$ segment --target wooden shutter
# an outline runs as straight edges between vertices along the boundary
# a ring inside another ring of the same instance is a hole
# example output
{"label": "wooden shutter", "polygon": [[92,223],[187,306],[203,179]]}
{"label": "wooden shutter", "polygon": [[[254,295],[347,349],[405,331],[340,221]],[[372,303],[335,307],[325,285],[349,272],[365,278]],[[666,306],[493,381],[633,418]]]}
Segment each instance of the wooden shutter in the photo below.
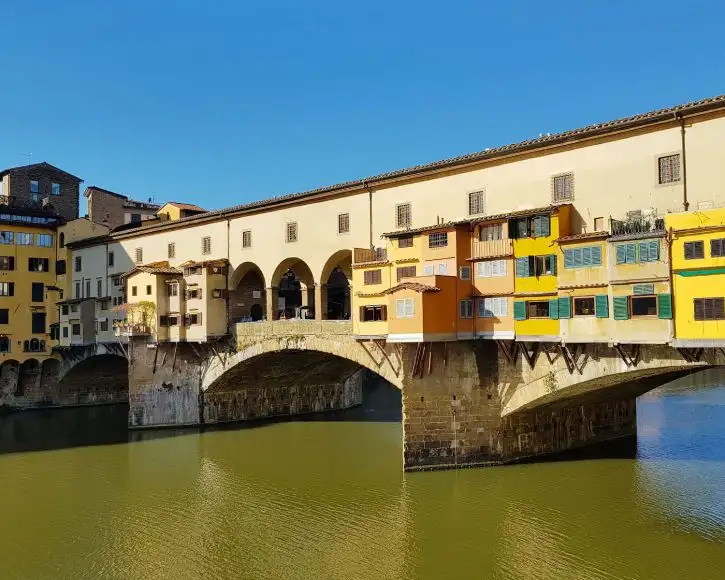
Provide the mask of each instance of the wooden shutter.
{"label": "wooden shutter", "polygon": [[629,319],[629,296],[616,296],[613,298],[614,316],[614,320],[624,320]]}
{"label": "wooden shutter", "polygon": [[382,305],[380,306],[381,312],[381,319],[382,321],[386,321],[387,319],[387,305]]}
{"label": "wooden shutter", "polygon": [[540,227],[542,237],[548,237],[550,234],[550,216],[541,216],[540,219],[541,224]]}
{"label": "wooden shutter", "polygon": [[549,300],[549,319],[559,319],[559,300],[556,298]]}
{"label": "wooden shutter", "polygon": [[625,263],[630,264],[634,264],[636,261],[636,245],[633,243],[625,244],[626,250],[626,259]]}
{"label": "wooden shutter", "polygon": [[704,299],[694,299],[694,318],[696,321],[700,321],[704,320]]}
{"label": "wooden shutter", "polygon": [[672,319],[672,298],[670,294],[659,294],[657,297],[658,318],[663,319]]}
{"label": "wooden shutter", "polygon": [[557,275],[557,255],[553,254],[549,256],[551,269],[551,275]]}
{"label": "wooden shutter", "polygon": [[599,295],[595,296],[595,310],[597,318],[609,318],[609,307],[608,295],[604,295]]}
{"label": "wooden shutter", "polygon": [[524,320],[527,318],[526,311],[526,301],[514,301],[514,320]]}
{"label": "wooden shutter", "polygon": [[564,250],[564,268],[566,269],[573,268],[573,254],[574,250],[570,249],[566,249],[568,250]]}
{"label": "wooden shutter", "polygon": [[649,254],[649,242],[639,242],[638,247],[639,262],[647,262],[651,261]]}
{"label": "wooden shutter", "polygon": [[626,263],[626,244],[618,244],[616,247],[616,264],[622,264]]}
{"label": "wooden shutter", "polygon": [[635,284],[632,288],[634,295],[649,295],[654,294],[654,284]]}
{"label": "wooden shutter", "polygon": [[365,320],[365,306],[360,306],[359,309],[359,320],[360,322],[364,322]]}
{"label": "wooden shutter", "polygon": [[558,300],[558,317],[561,319],[566,319],[571,318],[571,297],[560,297]]}
{"label": "wooden shutter", "polygon": [[529,264],[529,257],[516,258],[516,277],[527,277],[530,275]]}
{"label": "wooden shutter", "polygon": [[581,265],[584,267],[590,267],[592,264],[592,256],[591,247],[582,247],[581,250],[581,261],[582,259]]}
{"label": "wooden shutter", "polygon": [[601,246],[595,246],[591,248],[591,258],[592,266],[602,266],[602,250]]}
{"label": "wooden shutter", "polygon": [[649,257],[650,261],[659,261],[660,257],[660,240],[653,240],[649,242]]}

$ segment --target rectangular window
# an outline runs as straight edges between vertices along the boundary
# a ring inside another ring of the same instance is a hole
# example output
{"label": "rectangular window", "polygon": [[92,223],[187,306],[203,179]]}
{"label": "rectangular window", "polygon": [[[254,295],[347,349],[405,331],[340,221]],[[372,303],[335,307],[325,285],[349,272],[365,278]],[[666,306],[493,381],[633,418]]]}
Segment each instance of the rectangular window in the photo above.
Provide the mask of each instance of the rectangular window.
{"label": "rectangular window", "polygon": [[564,268],[569,269],[587,267],[598,267],[602,265],[602,251],[601,246],[590,246],[586,247],[574,248],[564,250]]}
{"label": "rectangular window", "polygon": [[565,174],[557,175],[552,177],[551,185],[552,193],[552,202],[556,203],[561,202],[572,201],[574,197],[573,193],[574,189],[573,182],[574,177],[573,173],[567,173]]}
{"label": "rectangular window", "polygon": [[461,266],[460,269],[460,279],[463,280],[470,280],[471,278],[471,267],[469,266]]}
{"label": "rectangular window", "polygon": [[0,256],[0,270],[5,271],[11,271],[15,269],[15,258],[12,256]]}
{"label": "rectangular window", "polygon": [[338,214],[338,233],[340,234],[349,233],[350,227],[350,217],[349,213]]}
{"label": "rectangular window", "polygon": [[631,313],[632,317],[643,316],[657,316],[657,300],[656,296],[631,296]]}
{"label": "rectangular window", "polygon": [[0,244],[4,244],[8,245],[10,244],[14,244],[14,232],[6,231],[0,231]]}
{"label": "rectangular window", "polygon": [[30,180],[30,192],[33,194],[39,194],[39,181],[37,180]]}
{"label": "rectangular window", "polygon": [[14,282],[0,282],[0,296],[4,296],[9,297],[14,296]]}
{"label": "rectangular window", "polygon": [[251,230],[246,230],[242,232],[242,247],[243,249],[247,248],[251,248],[252,244],[252,234]]}
{"label": "rectangular window", "polygon": [[465,319],[473,318],[473,300],[469,299],[464,299],[459,302],[459,310],[460,318]]}
{"label": "rectangular window", "polygon": [[484,200],[484,191],[478,191],[476,192],[470,192],[468,195],[468,205],[469,215],[477,215],[485,213]]}
{"label": "rectangular window", "polygon": [[503,239],[503,224],[500,223],[491,225],[483,226],[479,229],[479,241],[490,241],[499,240]]}
{"label": "rectangular window", "polygon": [[[544,256],[539,256],[529,257],[533,259],[533,275],[537,276],[550,275],[556,275],[556,256],[552,255],[548,255]],[[529,267],[529,271],[532,271],[530,263]]]}
{"label": "rectangular window", "polygon": [[52,182],[51,185],[51,195],[57,196],[61,195],[61,187],[59,183]]}
{"label": "rectangular window", "polygon": [[102,297],[103,295],[103,286],[102,279],[98,277],[97,282],[97,297]]}
{"label": "rectangular window", "polygon": [[604,218],[602,217],[595,217],[594,220],[594,231],[597,232],[604,231]]}
{"label": "rectangular window", "polygon": [[429,248],[433,248],[446,247],[448,244],[448,235],[446,231],[442,233],[433,233],[428,236],[428,242]]}
{"label": "rectangular window", "polygon": [[410,228],[412,224],[412,218],[411,203],[405,203],[403,204],[397,204],[396,206],[395,223],[397,228]]}
{"label": "rectangular window", "polygon": [[196,286],[187,289],[186,294],[186,299],[201,299],[202,297],[202,289]]}
{"label": "rectangular window", "polygon": [[114,287],[120,287],[124,285],[124,281],[122,277],[120,276],[115,276],[117,277],[113,277],[113,283]]}
{"label": "rectangular window", "polygon": [[398,267],[396,271],[397,278],[397,282],[401,282],[405,278],[416,277],[416,266],[408,266],[406,267]]}
{"label": "rectangular window", "polygon": [[402,237],[398,239],[398,247],[401,248],[409,248],[413,247],[413,237],[405,236],[407,237]]}
{"label": "rectangular window", "polygon": [[71,332],[72,336],[80,336],[81,332],[81,325],[79,324],[72,324],[71,327]]}
{"label": "rectangular window", "polygon": [[33,282],[31,288],[31,302],[44,302],[44,283],[39,283]]}
{"label": "rectangular window", "polygon": [[20,245],[27,246],[33,245],[33,238],[34,238],[32,233],[17,233],[15,237],[15,241],[16,245]]}
{"label": "rectangular window", "polygon": [[146,285],[146,295],[151,295],[152,291],[152,286],[150,285]]}
{"label": "rectangular window", "polygon": [[179,283],[172,283],[168,285],[168,296],[178,296],[179,287]]}
{"label": "rectangular window", "polygon": [[79,282],[75,282],[74,287],[74,298],[80,298],[81,296],[81,283]]}
{"label": "rectangular window", "polygon": [[711,257],[725,257],[725,237],[720,239],[715,239],[711,240]]}
{"label": "rectangular window", "polygon": [[131,291],[132,289],[132,296],[137,296],[137,286],[132,286]]}
{"label": "rectangular window", "polygon": [[188,267],[184,268],[184,276],[186,276],[201,275],[202,271],[202,270],[201,266],[191,266],[193,267]]}
{"label": "rectangular window", "polygon": [[695,241],[691,242],[684,242],[684,258],[689,260],[690,259],[700,259],[704,258],[704,241]]}
{"label": "rectangular window", "polygon": [[717,298],[698,298],[693,300],[694,306],[694,318],[696,321],[719,320],[725,320],[725,298],[719,297]]}
{"label": "rectangular window", "polygon": [[36,234],[36,245],[39,247],[53,247],[53,236],[50,234]]}
{"label": "rectangular window", "polygon": [[527,309],[528,318],[550,318],[550,303],[547,299],[547,301],[530,301],[526,303]]}
{"label": "rectangular window", "polygon": [[175,258],[175,243],[168,243],[167,246],[167,256],[170,260],[171,259]]}
{"label": "rectangular window", "polygon": [[65,275],[66,273],[66,261],[64,260],[57,260],[56,263],[56,274],[59,275]]}
{"label": "rectangular window", "polygon": [[0,324],[9,324],[9,309],[0,309]]}
{"label": "rectangular window", "polygon": [[135,249],[135,263],[138,264],[142,264],[143,262],[143,249],[139,247]]}
{"label": "rectangular window", "polygon": [[31,315],[31,332],[34,334],[46,334],[46,312],[33,312]]}
{"label": "rectangular window", "polygon": [[423,275],[426,276],[431,276],[435,274],[435,265],[433,264],[424,264],[423,269]]}
{"label": "rectangular window", "polygon": [[370,305],[360,307],[360,319],[362,322],[383,321],[387,320],[387,306],[383,305]]}
{"label": "rectangular window", "polygon": [[54,341],[55,341],[59,340],[60,336],[60,330],[58,325],[54,324],[52,324],[50,330],[50,339]]}
{"label": "rectangular window", "polygon": [[411,298],[407,298],[403,299],[396,299],[396,318],[409,318],[414,316],[414,300]]}
{"label": "rectangular window", "polygon": [[107,332],[109,327],[108,322],[108,320],[101,320],[99,326],[100,331],[103,332]]}
{"label": "rectangular window", "polygon": [[447,275],[448,273],[447,268],[447,264],[445,263],[439,263],[438,266],[438,274],[441,275]]}
{"label": "rectangular window", "polygon": [[202,322],[202,314],[200,313],[191,313],[187,315],[188,325],[200,325]]}
{"label": "rectangular window", "polygon": [[62,334],[63,338],[68,338],[69,334],[69,330],[68,326],[63,326],[62,330]]}
{"label": "rectangular window", "polygon": [[130,223],[133,224],[140,224],[142,220],[142,218],[140,214],[131,214],[130,219]]}
{"label": "rectangular window", "polygon": [[658,158],[658,180],[659,184],[665,184],[679,182],[680,180],[680,154],[674,154],[672,155],[663,156]]}
{"label": "rectangular window", "polygon": [[90,279],[89,279],[85,281],[85,297],[91,297],[91,283]]}
{"label": "rectangular window", "polygon": [[82,257],[77,255],[74,259],[74,271],[77,272],[81,272],[82,268]]}
{"label": "rectangular window", "polygon": [[364,285],[372,285],[381,284],[382,280],[382,270],[379,269],[375,270],[368,270],[364,272]]}
{"label": "rectangular window", "polygon": [[108,255],[108,266],[110,267],[114,267],[114,252],[109,252]]}
{"label": "rectangular window", "polygon": [[489,260],[489,261],[476,262],[476,278],[500,277],[505,276],[507,272],[506,260]]}
{"label": "rectangular window", "polygon": [[290,243],[298,241],[298,229],[297,222],[290,222],[286,224],[286,242]]}
{"label": "rectangular window", "polygon": [[478,299],[478,316],[482,318],[504,317],[508,315],[508,299],[505,297],[485,297],[487,298]]}
{"label": "rectangular window", "polygon": [[574,305],[574,317],[583,316],[594,316],[596,312],[595,305],[595,297],[576,297],[573,299]]}
{"label": "rectangular window", "polygon": [[206,237],[202,237],[202,248],[201,250],[202,254],[207,255],[211,253],[211,237],[209,236],[204,236]]}
{"label": "rectangular window", "polygon": [[28,258],[28,272],[49,272],[49,258]]}

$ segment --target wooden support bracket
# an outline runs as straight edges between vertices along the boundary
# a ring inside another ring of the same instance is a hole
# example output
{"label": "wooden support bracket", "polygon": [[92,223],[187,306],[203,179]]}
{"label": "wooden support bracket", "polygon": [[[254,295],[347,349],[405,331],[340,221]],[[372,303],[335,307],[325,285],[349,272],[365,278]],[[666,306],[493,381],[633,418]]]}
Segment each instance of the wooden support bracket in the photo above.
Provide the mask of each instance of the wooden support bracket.
{"label": "wooden support bracket", "polygon": [[678,351],[685,360],[686,362],[693,363],[700,362],[704,353],[704,348],[677,348]]}
{"label": "wooden support bracket", "polygon": [[540,343],[534,343],[530,352],[525,343],[520,343],[520,348],[524,357],[532,370],[536,363],[538,356],[540,348]]}
{"label": "wooden support bracket", "polygon": [[504,356],[510,365],[515,366],[516,364],[516,356],[519,345],[516,341],[511,340],[508,347],[503,340],[495,340],[496,344],[499,350]]}
{"label": "wooden support bracket", "polygon": [[624,362],[627,367],[636,367],[640,360],[641,350],[641,345],[637,344],[633,345],[630,352],[627,352],[621,344],[616,344],[615,348]]}

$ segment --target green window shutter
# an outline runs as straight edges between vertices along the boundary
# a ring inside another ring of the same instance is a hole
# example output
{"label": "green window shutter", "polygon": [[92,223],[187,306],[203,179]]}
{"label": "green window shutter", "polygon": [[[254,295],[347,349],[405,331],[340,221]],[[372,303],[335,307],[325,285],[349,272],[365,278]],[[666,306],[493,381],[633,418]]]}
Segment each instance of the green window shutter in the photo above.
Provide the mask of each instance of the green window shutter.
{"label": "green window shutter", "polygon": [[581,248],[579,248],[572,250],[573,252],[573,266],[574,268],[578,268],[582,267],[582,255]]}
{"label": "green window shutter", "polygon": [[649,242],[649,255],[650,261],[659,261],[660,257],[660,240],[653,240]]}
{"label": "green window shutter", "polygon": [[541,219],[541,235],[546,237],[550,236],[550,216],[541,216],[540,221]]}
{"label": "green window shutter", "polygon": [[557,275],[557,255],[553,254],[549,256],[551,267],[551,271],[552,275]]}
{"label": "green window shutter", "polygon": [[672,319],[672,299],[671,294],[660,294],[657,296],[658,316],[661,319]]}
{"label": "green window shutter", "polygon": [[541,237],[541,221],[539,216],[537,216],[533,218],[533,233],[534,237]]}
{"label": "green window shutter", "polygon": [[558,300],[558,314],[560,319],[566,319],[571,318],[571,297],[560,297]]}
{"label": "green window shutter", "polygon": [[616,264],[622,264],[626,263],[626,244],[618,244],[616,247]]}
{"label": "green window shutter", "polygon": [[636,261],[636,245],[633,243],[625,244],[626,250],[626,259],[625,263],[630,264],[634,264]]}
{"label": "green window shutter", "polygon": [[609,318],[609,306],[608,295],[597,295],[595,298],[595,309],[597,318]]}
{"label": "green window shutter", "polygon": [[527,318],[526,313],[526,301],[514,301],[514,320],[524,320]]}
{"label": "green window shutter", "polygon": [[638,242],[638,262],[650,262],[649,253],[649,242]]}
{"label": "green window shutter", "polygon": [[575,267],[572,265],[573,261],[573,250],[569,249],[565,250],[564,251],[564,269],[568,269]]}
{"label": "green window shutter", "polygon": [[613,300],[614,320],[624,320],[629,319],[629,296],[615,296]]}
{"label": "green window shutter", "polygon": [[522,258],[516,258],[516,277],[529,277],[529,257],[524,257]]}
{"label": "green window shutter", "polygon": [[594,246],[591,250],[591,254],[592,266],[602,266],[602,250],[600,246]]}
{"label": "green window shutter", "polygon": [[549,299],[549,319],[559,319],[559,302],[557,298]]}
{"label": "green window shutter", "polygon": [[632,291],[634,295],[649,295],[654,294],[654,284],[636,284],[632,286]]}

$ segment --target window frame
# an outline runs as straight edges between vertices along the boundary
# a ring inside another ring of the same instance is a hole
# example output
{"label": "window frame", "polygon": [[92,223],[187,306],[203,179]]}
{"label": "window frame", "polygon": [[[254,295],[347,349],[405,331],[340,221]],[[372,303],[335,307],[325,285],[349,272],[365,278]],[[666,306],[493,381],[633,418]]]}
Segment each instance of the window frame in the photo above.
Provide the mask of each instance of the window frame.
{"label": "window frame", "polygon": [[[572,299],[572,307],[571,305],[572,318],[589,318],[596,317],[596,296],[573,296]],[[586,301],[591,301],[591,313],[581,314],[577,312],[577,306],[579,302]]]}
{"label": "window frame", "polygon": [[[704,240],[695,240],[691,241],[687,241],[683,243],[683,259],[688,260],[704,259],[705,255],[704,246]],[[693,249],[692,254],[688,258],[688,247]],[[699,256],[697,250],[697,249],[699,249]]]}
{"label": "window frame", "polygon": [[253,230],[249,229],[247,230],[243,230],[242,233],[242,249],[247,249],[252,247],[252,231]]}
{"label": "window frame", "polygon": [[286,230],[286,243],[294,243],[298,241],[298,224],[295,220],[294,222],[287,222],[285,232]]}
{"label": "window frame", "polygon": [[61,184],[57,182],[51,182],[51,195],[55,196],[59,196],[62,194],[61,189]]}
{"label": "window frame", "polygon": [[[671,186],[682,182],[682,162],[681,151],[674,151],[668,153],[657,155],[655,159],[655,180],[656,186]],[[663,180],[663,174],[664,170],[663,165],[663,160],[671,160],[669,159],[676,160],[676,172],[674,169],[670,168],[672,175],[669,180]]]}
{"label": "window frame", "polygon": [[428,245],[429,249],[443,248],[448,246],[448,232],[435,232],[428,235]]}
{"label": "window frame", "polygon": [[[693,320],[699,322],[720,321],[725,319],[725,297],[703,297],[701,298],[693,298]],[[717,317],[713,315],[709,317],[705,316],[707,314],[707,310],[715,311],[717,307],[721,316]],[[700,303],[702,311],[702,316],[698,317],[698,302]]]}
{"label": "window frame", "polygon": [[412,226],[412,204],[409,202],[404,202],[395,204],[395,224],[397,229],[410,229]]}
{"label": "window frame", "polygon": [[382,284],[382,269],[373,269],[371,270],[364,270],[363,275],[363,285],[369,286]]}
{"label": "window frame", "polygon": [[[658,309],[657,294],[645,294],[641,295],[629,295],[629,315],[630,319],[653,318],[658,318]],[[634,308],[635,300],[639,301],[646,300],[654,300],[654,314],[635,314]]]}
{"label": "window frame", "polygon": [[175,259],[176,255],[175,248],[175,242],[171,242],[167,243],[167,258],[170,259]]}
{"label": "window frame", "polygon": [[[550,300],[532,300],[530,301],[526,301],[526,309],[527,319],[551,319]],[[531,309],[533,305],[545,305],[546,315],[532,315]]]}
{"label": "window frame", "polygon": [[485,189],[468,192],[468,215],[471,216],[485,215]]}
{"label": "window frame", "polygon": [[[575,197],[574,176],[574,171],[570,171],[557,174],[551,176],[551,199],[552,203],[568,203],[574,201]],[[558,183],[561,183],[561,188],[558,187]],[[568,192],[566,191],[567,187],[568,182]]]}
{"label": "window frame", "polygon": [[398,248],[401,249],[406,248],[410,248],[414,247],[414,236],[403,236],[398,238]]}
{"label": "window frame", "polygon": [[[459,269],[459,278],[462,280],[467,280],[467,281],[472,279],[472,271],[471,266],[461,266]],[[468,273],[464,275],[465,271],[466,272]]]}
{"label": "window frame", "polygon": [[461,299],[459,302],[459,319],[474,319],[474,301],[471,299]]}
{"label": "window frame", "polygon": [[[399,283],[406,278],[411,278],[417,276],[417,267],[414,265],[410,266],[401,266],[396,268],[396,282]],[[412,274],[410,273],[412,270]]]}
{"label": "window frame", "polygon": [[[374,304],[376,305],[364,305],[360,307],[362,316],[360,318],[360,322],[381,322],[387,320],[387,305]],[[367,316],[372,312],[372,317]]]}
{"label": "window frame", "polygon": [[338,216],[338,234],[346,234],[350,233],[350,213],[339,213]]}
{"label": "window frame", "polygon": [[[415,318],[415,303],[413,298],[403,298],[401,299],[396,299],[396,318]],[[404,313],[400,314],[401,310]]]}

